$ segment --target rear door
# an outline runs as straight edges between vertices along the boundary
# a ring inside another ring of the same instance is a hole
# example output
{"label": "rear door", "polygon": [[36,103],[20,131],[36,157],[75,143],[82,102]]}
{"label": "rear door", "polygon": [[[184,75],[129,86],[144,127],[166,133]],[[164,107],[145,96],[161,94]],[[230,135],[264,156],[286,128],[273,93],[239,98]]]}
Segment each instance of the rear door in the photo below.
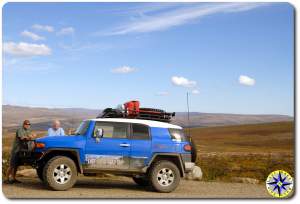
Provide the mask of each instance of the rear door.
{"label": "rear door", "polygon": [[151,136],[150,129],[147,125],[131,123],[130,134],[131,145],[130,162],[130,169],[133,170],[140,170],[146,165],[146,161],[151,157]]}
{"label": "rear door", "polygon": [[[130,142],[128,138],[130,125],[126,123],[110,122],[101,122],[97,121],[95,125],[94,130],[91,135],[87,138],[85,157],[86,161],[86,169],[95,170],[126,170],[129,168]],[[100,127],[103,131],[103,137],[99,139],[95,138],[96,132]]]}

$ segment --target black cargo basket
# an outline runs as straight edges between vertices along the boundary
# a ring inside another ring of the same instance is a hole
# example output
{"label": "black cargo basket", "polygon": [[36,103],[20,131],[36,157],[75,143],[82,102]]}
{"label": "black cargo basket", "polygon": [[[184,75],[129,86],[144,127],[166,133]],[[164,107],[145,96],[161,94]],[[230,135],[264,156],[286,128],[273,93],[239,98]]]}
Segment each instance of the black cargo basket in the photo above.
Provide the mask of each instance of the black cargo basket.
{"label": "black cargo basket", "polygon": [[102,113],[97,116],[97,118],[124,118],[139,119],[150,120],[166,122],[170,122],[172,117],[176,116],[175,115],[175,112],[172,113],[166,112],[164,110],[148,108],[140,108],[139,112],[136,116],[132,116],[128,117],[127,115],[123,113],[119,110],[117,109],[107,108],[103,110]]}

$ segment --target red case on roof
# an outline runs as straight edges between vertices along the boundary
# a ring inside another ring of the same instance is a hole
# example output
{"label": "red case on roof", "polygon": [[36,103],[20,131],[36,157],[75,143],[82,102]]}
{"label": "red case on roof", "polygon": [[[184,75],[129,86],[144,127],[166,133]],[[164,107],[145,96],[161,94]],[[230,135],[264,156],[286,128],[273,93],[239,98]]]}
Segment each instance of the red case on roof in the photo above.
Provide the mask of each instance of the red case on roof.
{"label": "red case on roof", "polygon": [[140,109],[140,105],[139,101],[130,101],[125,103],[124,102],[124,106],[127,113],[127,116],[132,117],[134,117],[138,115],[140,110],[139,107]]}

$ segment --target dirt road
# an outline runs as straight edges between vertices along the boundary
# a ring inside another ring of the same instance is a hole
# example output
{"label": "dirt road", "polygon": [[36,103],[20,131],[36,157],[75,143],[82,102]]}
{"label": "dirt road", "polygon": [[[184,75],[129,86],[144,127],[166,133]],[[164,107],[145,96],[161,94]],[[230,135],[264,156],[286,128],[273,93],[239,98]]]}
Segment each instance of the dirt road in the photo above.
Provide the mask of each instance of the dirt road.
{"label": "dirt road", "polygon": [[161,193],[153,192],[148,188],[137,186],[130,178],[122,177],[105,178],[85,177],[81,177],[73,188],[67,191],[53,191],[46,189],[39,179],[35,178],[20,178],[21,184],[17,184],[11,185],[3,184],[3,193],[8,198],[271,198],[268,194],[264,185],[236,183],[203,182],[199,181],[192,181],[182,180],[178,188],[173,193]]}

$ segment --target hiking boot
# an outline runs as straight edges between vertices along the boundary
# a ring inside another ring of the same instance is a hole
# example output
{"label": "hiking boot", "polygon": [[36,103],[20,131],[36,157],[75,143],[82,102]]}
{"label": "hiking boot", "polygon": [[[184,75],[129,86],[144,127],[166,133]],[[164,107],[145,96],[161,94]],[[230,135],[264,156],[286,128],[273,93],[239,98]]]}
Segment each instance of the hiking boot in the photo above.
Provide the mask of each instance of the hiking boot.
{"label": "hiking boot", "polygon": [[15,183],[17,184],[22,183],[22,182],[16,179],[15,179],[10,182]]}
{"label": "hiking boot", "polygon": [[3,183],[6,184],[12,184],[15,183],[11,180],[4,180]]}

